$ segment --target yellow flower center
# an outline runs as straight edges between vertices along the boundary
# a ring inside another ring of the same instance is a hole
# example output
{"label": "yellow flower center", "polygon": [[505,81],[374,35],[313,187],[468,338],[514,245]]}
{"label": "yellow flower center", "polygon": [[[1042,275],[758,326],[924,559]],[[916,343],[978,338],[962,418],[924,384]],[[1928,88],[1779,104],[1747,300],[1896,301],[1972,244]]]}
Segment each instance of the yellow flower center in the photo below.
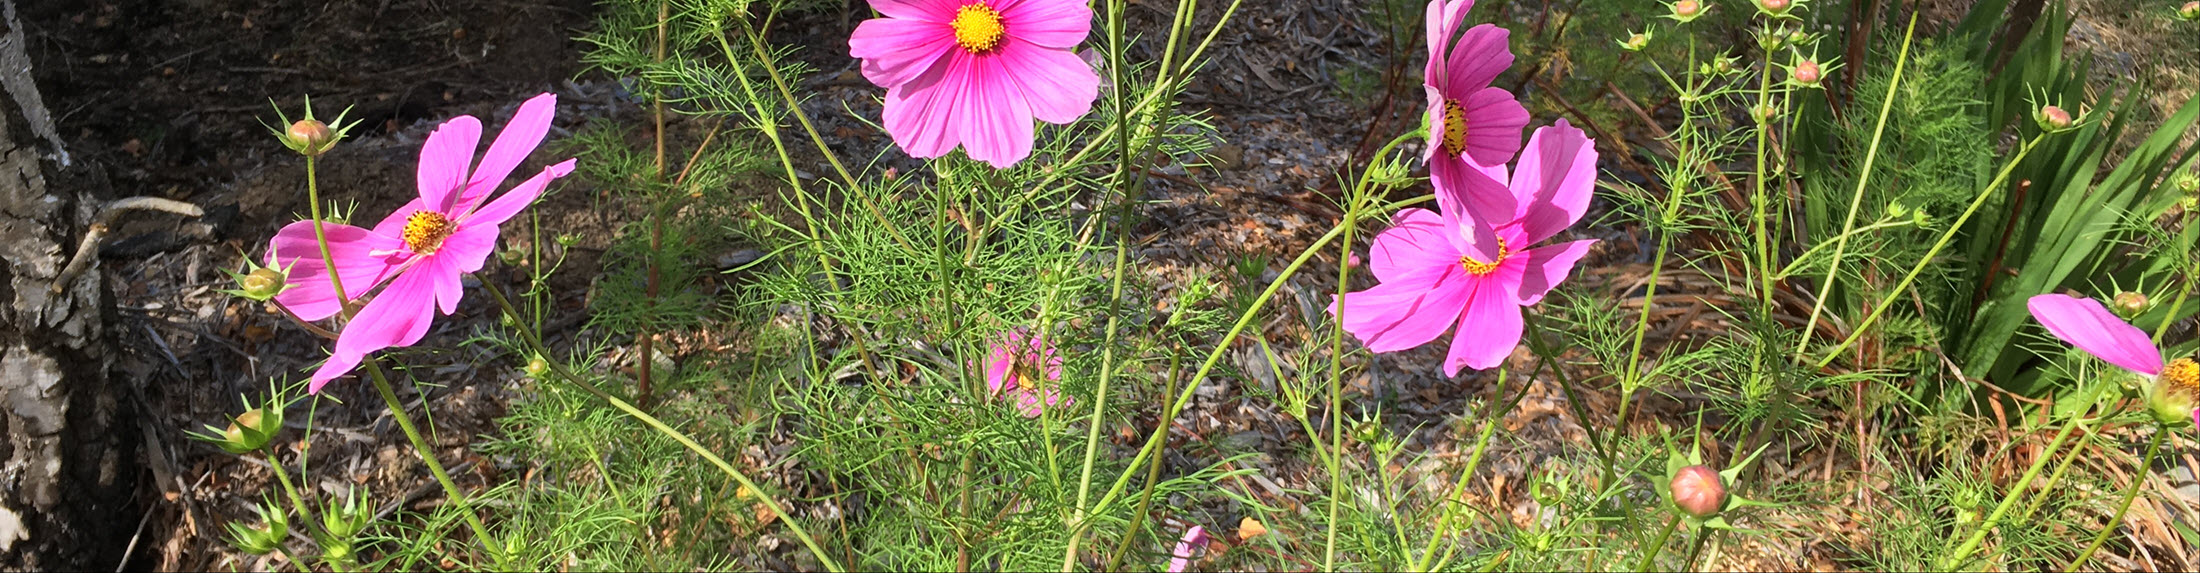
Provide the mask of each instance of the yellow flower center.
{"label": "yellow flower center", "polygon": [[428,211],[420,211],[410,215],[402,232],[402,239],[413,252],[420,254],[431,254],[437,250],[445,239],[455,231],[455,226],[450,219],[439,213]]}
{"label": "yellow flower center", "polygon": [[1018,389],[1026,391],[1033,391],[1038,389],[1040,376],[1035,366],[1029,364],[1027,360],[1018,360],[1012,365],[1011,374]]}
{"label": "yellow flower center", "polygon": [[1495,271],[1512,253],[1504,242],[1500,240],[1498,254],[1495,261],[1485,262],[1475,259],[1470,255],[1461,257],[1460,262],[1463,268],[1472,275],[1483,276]]}
{"label": "yellow flower center", "polygon": [[2158,380],[2165,390],[2183,398],[2190,399],[2200,398],[2200,364],[2189,358],[2177,358],[2166,364]]}
{"label": "yellow flower center", "polygon": [[1443,101],[1441,147],[1446,154],[1455,156],[1465,152],[1466,148],[1467,127],[1465,110],[1462,104],[1457,100],[1447,98]]}
{"label": "yellow flower center", "polygon": [[1005,35],[1005,26],[1001,14],[980,1],[961,6],[950,24],[958,43],[971,53],[984,53],[995,49]]}

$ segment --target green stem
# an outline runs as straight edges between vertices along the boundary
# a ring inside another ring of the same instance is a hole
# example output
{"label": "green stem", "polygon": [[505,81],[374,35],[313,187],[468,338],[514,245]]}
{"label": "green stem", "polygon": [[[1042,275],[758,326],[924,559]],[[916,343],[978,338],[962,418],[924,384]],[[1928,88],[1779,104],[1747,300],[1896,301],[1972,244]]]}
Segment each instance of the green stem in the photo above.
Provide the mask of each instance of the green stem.
{"label": "green stem", "polygon": [[[1818,320],[1835,284],[1839,281],[1839,271],[1848,241],[1848,230],[1853,228],[1863,195],[1873,173],[1873,168],[1883,135],[1905,68],[1917,17],[1913,13],[1895,68],[1876,121],[1872,137],[1853,192],[1841,234],[1836,237],[1836,246],[1823,284],[1813,303],[1813,308],[1794,353],[1799,357],[1804,355]],[[1961,227],[1960,223],[1950,228],[1950,233]],[[1928,262],[1933,258],[1929,254],[1922,260]],[[1887,301],[1893,301],[1898,297],[1888,296]],[[1863,328],[1859,327],[1853,332],[1863,332]],[[1902,292],[1901,287],[1891,292]]]}
{"label": "green stem", "polygon": [[1525,391],[1502,407],[1495,407],[1496,400],[1505,397],[1509,370],[1501,369],[1491,405],[1484,414],[1484,426],[1480,433],[1474,450],[1448,495],[1439,502],[1439,517],[1435,534],[1429,539],[1420,558],[1414,560],[1413,571],[1431,571],[1437,556],[1436,549],[1441,540],[1449,536],[1452,530],[1452,517],[1454,512],[1450,506],[1463,496],[1466,488],[1484,455],[1503,414],[1510,411],[1519,398],[1526,396]]}
{"label": "green stem", "polygon": [[[1329,393],[1331,445],[1328,458],[1331,481],[1329,493],[1328,526],[1325,536],[1324,571],[1335,571],[1336,540],[1340,526],[1339,518],[1344,487],[1341,459],[1343,452],[1343,420],[1345,409],[1342,399],[1342,371],[1344,324],[1351,266],[1345,263],[1351,258],[1359,211],[1364,205],[1369,179],[1364,176],[1349,200],[1349,208],[1344,217],[1342,239],[1339,244],[1338,269],[1335,300],[1336,327],[1330,342],[1331,363],[1330,368]],[[1385,157],[1380,154],[1373,157],[1376,162],[1384,161]],[[1367,173],[1377,171],[1371,167]]]}
{"label": "green stem", "polygon": [[[2024,157],[2042,141],[2046,134],[2040,134],[2026,141],[2016,154],[1978,195],[1962,215],[1943,232],[1935,243],[1889,292],[1899,293],[1905,291],[1942,250],[1948,246],[1965,224],[2001,187]],[[1836,359],[1880,318],[1901,297],[1887,296],[1843,340],[1816,363],[1815,368],[1822,369]],[[1835,265],[1839,260],[1839,251],[1837,247]],[[1804,340],[1808,340],[1809,330],[1805,330]],[[1828,279],[1830,284],[1835,275],[1829,274]]]}
{"label": "green stem", "polygon": [[2165,427],[2158,427],[2141,464],[2135,470],[2131,483],[2124,492],[2117,511],[2112,518],[2097,534],[2087,548],[2069,563],[2064,569],[2066,573],[2074,571],[2088,562],[2091,557],[2119,527],[2151,471],[2151,466],[2165,438],[2171,432]]}
{"label": "green stem", "polygon": [[[788,107],[789,114],[796,118],[812,142],[841,178],[851,193],[860,187],[860,183],[842,163],[801,108],[801,100],[794,95],[785,79],[780,73],[759,32],[743,21],[743,33],[749,40],[756,57]],[[883,213],[874,201],[857,201],[862,204],[896,242],[911,253],[917,252],[912,242]],[[715,35],[722,47],[725,43],[722,23],[713,23],[720,28]],[[730,64],[736,62],[729,47],[725,51]],[[795,178],[790,170],[790,179]]]}
{"label": "green stem", "polygon": [[[306,161],[309,203],[309,209],[316,241],[322,261],[332,261],[331,252],[324,228],[324,224],[318,192],[316,171],[317,165],[317,155],[306,155]],[[333,290],[337,297],[344,317],[348,318],[354,310],[353,304],[344,288],[336,265],[325,264]]]}
{"label": "green stem", "polygon": [[2036,460],[2012,487],[2002,500],[1964,543],[1934,568],[1941,570],[1951,570],[1974,552],[1986,535],[1992,531],[2003,516],[2025,492],[2044,466],[2050,461],[2068,436],[2083,423],[2078,420],[2069,421]]}
{"label": "green stem", "polygon": [[2193,288],[2189,279],[2173,300],[2173,304],[2169,307],[2169,311],[2165,316],[2153,334],[2152,339],[2158,346],[2164,335],[2171,324],[2177,321],[2182,306],[2186,300],[2189,293]]}
{"label": "green stem", "polygon": [[[654,430],[674,440],[706,460],[741,486],[757,494],[758,499],[812,554],[828,571],[839,573],[843,570],[781,506],[763,489],[718,456],[689,437],[629,403],[594,387],[566,369],[561,362],[547,359],[553,373],[570,385],[594,396],[649,426]],[[483,286],[506,315],[519,321],[520,315],[509,302],[499,288],[484,281]],[[525,329],[518,329],[523,339],[537,355],[548,357],[549,353],[536,332]]]}
{"label": "green stem", "polygon": [[1668,523],[1664,526],[1654,542],[1647,550],[1636,566],[1637,572],[1646,572],[1651,571],[1655,558],[1659,555],[1670,536],[1677,528],[1681,519],[1676,515],[1668,519]]}
{"label": "green stem", "polygon": [[1716,535],[1717,531],[1700,525],[1695,528],[1695,533],[1691,548],[1679,571],[1693,571],[1697,560],[1700,556],[1708,541],[1712,536]]}
{"label": "green stem", "polygon": [[[1160,477],[1161,463],[1147,465],[1147,473],[1137,509],[1132,513],[1132,522],[1131,527],[1120,540],[1111,557],[1106,571],[1122,571],[1121,563],[1135,539],[1142,533]],[[1173,394],[1176,390],[1181,364],[1182,352],[1172,352],[1169,374],[1163,395]],[[1178,317],[1185,313],[1176,313]]]}
{"label": "green stem", "polygon": [[[497,545],[480,518],[469,506],[465,492],[458,487],[437,459],[434,448],[424,439],[389,383],[376,358],[369,355],[364,361],[376,390],[386,404],[400,428],[406,435],[433,476],[445,491],[451,503],[463,516],[485,549],[501,569],[506,565],[504,552]],[[516,321],[522,318],[513,312],[511,317]]]}

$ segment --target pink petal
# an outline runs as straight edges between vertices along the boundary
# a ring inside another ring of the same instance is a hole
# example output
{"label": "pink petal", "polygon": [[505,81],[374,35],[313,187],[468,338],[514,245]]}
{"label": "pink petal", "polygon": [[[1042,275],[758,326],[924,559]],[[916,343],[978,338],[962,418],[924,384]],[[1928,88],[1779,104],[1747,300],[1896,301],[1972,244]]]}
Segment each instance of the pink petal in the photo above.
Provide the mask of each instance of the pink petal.
{"label": "pink petal", "polygon": [[887,17],[944,23],[952,21],[958,8],[964,3],[959,0],[870,0],[871,7]]}
{"label": "pink petal", "polygon": [[2060,294],[2042,294],[2029,299],[2028,308],[2033,316],[2056,337],[2117,366],[2149,376],[2159,375],[2164,364],[2160,351],[2145,332],[2119,319],[2096,300],[2077,298]]}
{"label": "pink petal", "polygon": [[960,79],[966,84],[960,91],[965,97],[951,108],[952,125],[958,126],[964,151],[972,159],[985,162],[999,169],[1007,168],[1027,157],[1032,149],[1034,136],[1033,113],[1014,82],[1016,70],[1007,67],[997,53],[969,58],[971,65]]}
{"label": "pink petal", "polygon": [[1089,33],[1094,14],[1083,0],[1011,0],[993,4],[1000,11],[1008,37],[1049,48],[1070,49],[1084,41]]}
{"label": "pink petal", "polygon": [[1504,280],[1477,280],[1461,317],[1444,365],[1447,376],[1457,376],[1462,367],[1482,370],[1500,365],[1520,342],[1524,327],[1522,309]]}
{"label": "pink petal", "polygon": [[1563,118],[1554,125],[1537,129],[1521,154],[1510,186],[1520,204],[1520,219],[1529,242],[1533,244],[1555,235],[1580,219],[1587,211],[1597,178],[1597,153],[1592,142],[1581,130],[1571,127]]}
{"label": "pink petal", "polygon": [[892,88],[908,82],[940,63],[941,58],[953,51],[960,51],[951,28],[944,23],[907,19],[869,19],[859,24],[849,39],[850,56],[863,60],[861,70],[865,77],[878,86]]}
{"label": "pink petal", "polygon": [[1430,161],[1430,174],[1441,213],[1451,230],[1447,234],[1458,252],[1482,261],[1497,261],[1501,250],[1500,239],[1494,232],[1497,227],[1510,223],[1511,215],[1516,210],[1515,199],[1502,182],[1495,180],[1458,157],[1440,156]]}
{"label": "pink petal", "polygon": [[430,280],[438,307],[444,315],[453,314],[463,295],[461,275],[454,267],[453,260],[438,253],[434,256],[423,257],[408,273],[413,274],[425,273]]}
{"label": "pink petal", "polygon": [[1010,386],[1014,357],[1013,347],[997,341],[990,344],[985,370],[989,390],[992,395],[998,395]]}
{"label": "pink petal", "polygon": [[1520,132],[1529,122],[1529,114],[1511,93],[1499,88],[1492,87],[1478,90],[1464,100],[1461,105],[1467,118],[1466,154],[1480,165],[1498,165],[1511,160],[1520,147]]}
{"label": "pink petal", "polygon": [[1473,0],[1430,0],[1425,13],[1427,35],[1426,44],[1429,51],[1429,58],[1424,71],[1424,83],[1434,86],[1444,82],[1447,70],[1442,64],[1451,48],[1453,38],[1473,5]]}
{"label": "pink petal", "polygon": [[542,171],[471,214],[460,222],[462,227],[482,225],[492,226],[500,225],[534,202],[552,180],[565,176],[573,170],[576,160],[568,159],[562,162],[545,167]]}
{"label": "pink petal", "polygon": [[[1345,330],[1355,335],[1370,351],[1381,353],[1410,349],[1434,340],[1458,318],[1477,280],[1459,266],[1453,265],[1427,275],[1421,280],[1405,280],[1382,283],[1370,289],[1346,294],[1340,321]],[[1338,306],[1334,300],[1328,310],[1333,315],[1339,315]]]}
{"label": "pink petal", "polygon": [[430,134],[421,152],[417,180],[419,195],[426,207],[447,214],[454,213],[458,192],[468,179],[468,166],[472,163],[481,130],[478,120],[470,116],[460,116],[445,122]]}
{"label": "pink petal", "polygon": [[1514,56],[1509,49],[1509,31],[1491,24],[1482,24],[1468,30],[1458,43],[1447,52],[1446,75],[1444,79],[1447,93],[1468,94],[1490,85],[1499,74],[1510,68],[1514,61]]}
{"label": "pink petal", "polygon": [[1193,525],[1182,537],[1172,552],[1172,560],[1168,569],[1168,573],[1182,573],[1187,570],[1193,553],[1205,547],[1210,543],[1211,539],[1202,526]]}
{"label": "pink petal", "polygon": [[366,305],[340,333],[330,359],[313,374],[309,392],[316,392],[326,383],[347,373],[368,354],[394,346],[406,346],[418,342],[425,334],[433,319],[435,273],[419,271],[427,270],[417,266],[410,271],[400,274],[378,295]]}
{"label": "pink petal", "polygon": [[1098,96],[1099,76],[1091,66],[1075,54],[1065,50],[1045,48],[1012,37],[995,55],[1036,119],[1056,124],[1068,124],[1087,114]]}
{"label": "pink petal", "polygon": [[1378,280],[1385,283],[1403,280],[1410,275],[1425,273],[1438,267],[1459,266],[1460,253],[1451,244],[1443,218],[1434,212],[1416,208],[1402,209],[1394,218],[1395,225],[1377,236],[1369,252],[1369,266]]}
{"label": "pink petal", "polygon": [[[960,144],[959,132],[954,123],[954,109],[963,97],[961,76],[973,58],[952,54],[940,65],[935,65],[907,83],[889,88],[884,99],[883,124],[898,146],[911,156],[919,158],[935,158],[945,155]],[[954,75],[955,81],[947,81]]]}
{"label": "pink petal", "polygon": [[[316,321],[336,315],[341,309],[323,262],[311,221],[298,221],[285,226],[270,240],[270,249],[289,270],[289,282],[294,286],[280,294],[274,299],[305,320]],[[401,256],[373,256],[376,251],[394,251],[402,245],[402,240],[350,225],[324,223],[323,228],[328,238],[330,256],[334,259],[348,299],[361,297],[388,278],[405,259]]]}
{"label": "pink petal", "polygon": [[1513,256],[1524,261],[1522,278],[1515,290],[1515,298],[1521,306],[1537,305],[1549,290],[1564,282],[1580,259],[1585,256],[1597,240],[1580,240],[1571,242],[1535,248]]}
{"label": "pink petal", "polygon": [[[1017,390],[1017,408],[1026,418],[1034,418],[1042,415],[1045,409],[1060,406],[1066,407],[1074,402],[1071,398],[1060,394],[1056,386],[1048,385],[1042,390]],[[1040,400],[1040,395],[1043,391],[1044,399],[1043,406]]]}
{"label": "pink petal", "polygon": [[373,229],[375,233],[391,237],[402,237],[404,228],[413,214],[424,209],[425,204],[421,198],[414,198],[398,208],[376,224]]}
{"label": "pink petal", "polygon": [[556,94],[542,93],[523,102],[492,144],[468,181],[466,190],[451,212],[461,213],[479,204],[480,200],[495,190],[510,174],[540,143],[547,133],[555,116]]}

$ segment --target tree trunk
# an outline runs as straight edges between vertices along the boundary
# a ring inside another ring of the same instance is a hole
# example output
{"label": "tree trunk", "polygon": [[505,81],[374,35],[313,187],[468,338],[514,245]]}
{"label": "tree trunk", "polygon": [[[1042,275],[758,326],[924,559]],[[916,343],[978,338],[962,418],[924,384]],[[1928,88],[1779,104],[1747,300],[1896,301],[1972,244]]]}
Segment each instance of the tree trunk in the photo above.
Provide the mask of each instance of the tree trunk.
{"label": "tree trunk", "polygon": [[0,0],[0,87],[7,97],[0,97],[0,424],[6,438],[0,441],[0,569],[49,570],[109,569],[116,566],[138,517],[130,506],[139,466],[135,422],[121,388],[108,380],[115,342],[105,325],[112,321],[112,302],[96,265],[62,285],[55,285],[93,215],[95,200],[74,180],[48,111],[31,80],[29,61],[12,0]]}

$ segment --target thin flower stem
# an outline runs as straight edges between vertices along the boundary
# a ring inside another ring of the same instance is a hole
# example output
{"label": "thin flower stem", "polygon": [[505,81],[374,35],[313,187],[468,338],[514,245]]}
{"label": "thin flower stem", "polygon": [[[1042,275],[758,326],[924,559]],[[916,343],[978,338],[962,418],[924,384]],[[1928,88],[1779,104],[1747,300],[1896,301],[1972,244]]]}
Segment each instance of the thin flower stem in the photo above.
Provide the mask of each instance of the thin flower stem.
{"label": "thin flower stem", "polygon": [[[1760,81],[1757,92],[1758,109],[1751,112],[1755,118],[1756,144],[1755,148],[1753,205],[1755,224],[1755,239],[1760,279],[1760,313],[1770,316],[1774,298],[1773,285],[1774,281],[1768,216],[1767,169],[1768,143],[1771,117],[1762,111],[1770,108],[1772,67],[1771,54],[1767,54],[1761,66]],[[1767,24],[1760,33],[1768,34],[1773,33]]]}
{"label": "thin flower stem", "polygon": [[[2056,469],[2051,473],[2041,487],[2042,491],[2052,491],[2065,473],[2073,464],[2075,460],[2091,445],[2091,441],[2097,436],[2098,432],[2089,431],[2081,435],[2078,442],[2063,456],[2062,461],[2058,462]],[[2026,509],[2018,514],[2014,521],[2022,522],[2030,520],[2046,500],[2047,496],[2035,496],[2032,502],[2026,505]]]}
{"label": "thin flower stem", "polygon": [[283,466],[276,455],[274,440],[270,440],[263,447],[263,452],[277,477],[281,487],[299,515],[309,528],[315,531],[322,531],[321,524],[315,517],[299,491],[289,478],[288,472]]}
{"label": "thin flower stem", "polygon": [[[1157,421],[1155,429],[1106,494],[1095,504],[1091,514],[1100,514],[1122,494],[1133,475],[1158,456],[1163,445],[1170,424],[1188,403],[1206,377],[1221,360],[1232,344],[1247,328],[1288,280],[1323,248],[1343,233],[1342,222],[1312,244],[1279,273],[1266,289],[1258,295],[1209,354],[1200,367],[1188,380]],[[1433,200],[1434,195],[1422,195],[1386,204],[1379,212],[1385,212]],[[1076,531],[1091,527],[1090,519],[1077,522]],[[1385,147],[1385,153],[1406,137],[1402,136]]]}
{"label": "thin flower stem", "polygon": [[2187,296],[2192,289],[2192,281],[2188,279],[2178,293],[2164,318],[2154,332],[2152,338],[2155,343],[2159,345],[2168,328],[2177,321],[2181,308],[2187,299]]}
{"label": "thin flower stem", "polygon": [[[2025,142],[2014,157],[2009,160],[1993,181],[1983,189],[1960,217],[1954,221],[1935,243],[1894,287],[1890,292],[1904,292],[1944,248],[1948,246],[1970,218],[2000,189],[2016,167],[2045,137],[2044,133],[2035,136]],[[1822,369],[1836,359],[1880,318],[1900,297],[1889,296],[1884,298],[1864,320],[1854,327],[1844,340],[1827,353],[1814,367]],[[1835,265],[1839,260],[1839,251],[1837,247]],[[1829,284],[1834,276],[1829,274]],[[1806,331],[1805,341],[1809,339]]]}
{"label": "thin flower stem", "polygon": [[[1916,16],[1913,12],[1901,49],[1898,53],[1898,59],[1874,127],[1873,134],[1860,170],[1843,225],[1843,232],[1835,237],[1836,245],[1825,279],[1814,301],[1811,313],[1794,352],[1797,357],[1804,356],[1819,318],[1835,284],[1839,282],[1839,271],[1848,241],[1848,230],[1854,227],[1864,193],[1872,177],[1873,169],[1886,125],[1902,79],[1915,29]],[[1948,230],[1951,234],[1962,226],[1959,222]],[[1929,255],[1921,259],[1921,266],[1933,257]],[[1885,299],[1890,303],[1898,298],[1890,296]],[[1853,332],[1862,332],[1865,328],[1859,327]],[[1891,292],[1901,292],[1903,288],[1899,287]],[[1837,350],[1828,357],[1838,354]]]}
{"label": "thin flower stem", "polygon": [[[312,219],[312,225],[322,262],[332,261],[331,252],[324,228],[324,224],[318,192],[316,171],[317,163],[317,155],[307,155],[306,160],[309,203],[309,209]],[[355,310],[354,306],[342,284],[337,266],[333,264],[324,264],[330,279],[332,288],[339,302],[343,314],[347,319]]]}
{"label": "thin flower stem", "polygon": [[[1364,208],[1371,174],[1378,170],[1372,165],[1366,171],[1348,201],[1348,209],[1343,218],[1343,235],[1339,244],[1336,295],[1334,303],[1336,328],[1332,333],[1330,345],[1329,407],[1331,443],[1328,459],[1331,482],[1329,491],[1328,526],[1325,536],[1324,571],[1335,571],[1336,541],[1340,526],[1339,518],[1344,490],[1344,480],[1341,459],[1343,451],[1343,419],[1345,411],[1342,395],[1344,321],[1352,267],[1347,263],[1352,256],[1359,211]],[[1381,162],[1386,159],[1385,154],[1377,154],[1372,161]]]}
{"label": "thin flower stem", "polygon": [[[1623,430],[1634,391],[1644,381],[1640,368],[1646,336],[1665,257],[1671,249],[1671,245],[1683,200],[1692,178],[1683,177],[1671,183],[1666,202],[1659,216],[1658,243],[1649,272],[1631,343],[1628,366],[1621,374],[1621,390],[1620,401],[1610,433],[1615,437]],[[1694,165],[1697,160],[1685,134],[1690,133],[1696,115],[1690,111],[1700,99],[1695,95],[1699,88],[1695,76],[1687,76],[1687,86],[1673,85],[1675,91],[1682,94],[1682,119],[1675,132],[1674,145],[1677,164],[1685,166]],[[1696,57],[1695,37],[1691,35],[1688,43],[1689,65],[1693,69]],[[1614,472],[1610,455],[1605,455],[1605,475],[1609,479]],[[1666,75],[1668,84],[1674,81],[1658,66],[1661,75]],[[1582,418],[1585,430],[1588,419]]]}
{"label": "thin flower stem", "polygon": [[[1161,464],[1156,463],[1147,465],[1147,473],[1137,509],[1132,513],[1132,526],[1120,539],[1105,571],[1122,571],[1121,563],[1124,556],[1128,553],[1130,546],[1143,530],[1160,477]],[[1172,351],[1168,378],[1165,383],[1165,395],[1173,394],[1176,390],[1181,367],[1182,351]],[[1173,319],[1185,313],[1176,313]]]}
{"label": "thin flower stem", "polygon": [[[600,399],[649,426],[654,430],[674,440],[715,466],[741,486],[758,493],[757,498],[812,554],[828,571],[839,573],[843,570],[777,502],[754,482],[721,458],[686,435],[627,402],[589,384],[566,369],[560,361],[546,359],[553,374],[570,385]],[[521,317],[498,287],[483,281],[483,290],[487,291],[505,314],[517,321]],[[523,339],[538,356],[550,356],[536,331],[526,329],[518,329]]]}
{"label": "thin flower stem", "polygon": [[1668,523],[1662,528],[1660,533],[1650,547],[1645,550],[1645,554],[1638,563],[1635,569],[1639,572],[1646,572],[1651,571],[1656,557],[1661,553],[1670,536],[1677,528],[1681,520],[1680,516],[1676,515],[1669,518]]}
{"label": "thin flower stem", "polygon": [[[841,178],[851,193],[861,186],[859,180],[851,174],[827,143],[801,107],[801,100],[794,95],[786,81],[775,65],[759,31],[748,25],[747,20],[742,20],[742,29],[762,67],[788,107],[789,114],[796,118],[812,142]],[[918,252],[912,242],[888,219],[875,202],[867,201],[857,201],[865,206],[867,210],[899,245],[911,253]],[[713,22],[718,29],[715,34],[721,46],[725,46],[723,22]],[[729,46],[725,50],[729,63],[736,62]],[[793,172],[789,171],[790,180],[794,178]],[[744,75],[741,82],[748,83]]]}
{"label": "thin flower stem", "polygon": [[1690,550],[1679,571],[1693,571],[1697,560],[1711,537],[1717,534],[1717,531],[1698,524],[1695,528],[1695,533]]}
{"label": "thin flower stem", "polygon": [[1497,400],[1506,396],[1509,369],[1499,369],[1497,384],[1490,403],[1485,406],[1484,426],[1478,436],[1475,448],[1467,463],[1461,470],[1451,490],[1438,504],[1439,518],[1434,534],[1428,541],[1420,558],[1414,560],[1412,570],[1421,572],[1432,571],[1437,556],[1436,549],[1439,543],[1451,534],[1453,510],[1450,505],[1458,502],[1479,465],[1493,436],[1505,413],[1511,411],[1518,401],[1526,396],[1525,390],[1501,407],[1496,406]]}
{"label": "thin flower stem", "polygon": [[[376,357],[369,355],[362,361],[367,366],[373,385],[389,409],[392,415],[434,477],[444,490],[451,503],[462,515],[499,569],[507,569],[506,556],[489,533],[482,520],[471,508],[466,495],[455,483],[438,460],[433,447],[425,440],[389,383]],[[513,312],[512,320],[520,320],[520,316]]]}
{"label": "thin flower stem", "polygon": [[2118,509],[2110,521],[2102,527],[2088,546],[2063,569],[2067,573],[2075,571],[2088,562],[2092,556],[2119,527],[2151,471],[2151,466],[2164,440],[2170,432],[2167,427],[2157,427],[2148,449],[2141,463],[2135,471],[2130,484],[2123,494]]}
{"label": "thin flower stem", "polygon": [[2071,433],[2084,424],[2082,420],[2074,419],[2065,423],[2063,428],[2036,460],[2012,487],[1999,504],[1960,546],[1934,568],[1940,570],[1952,570],[1974,552],[1985,536],[1993,530],[2018,498],[2022,497],[2040,471],[2051,459]]}

